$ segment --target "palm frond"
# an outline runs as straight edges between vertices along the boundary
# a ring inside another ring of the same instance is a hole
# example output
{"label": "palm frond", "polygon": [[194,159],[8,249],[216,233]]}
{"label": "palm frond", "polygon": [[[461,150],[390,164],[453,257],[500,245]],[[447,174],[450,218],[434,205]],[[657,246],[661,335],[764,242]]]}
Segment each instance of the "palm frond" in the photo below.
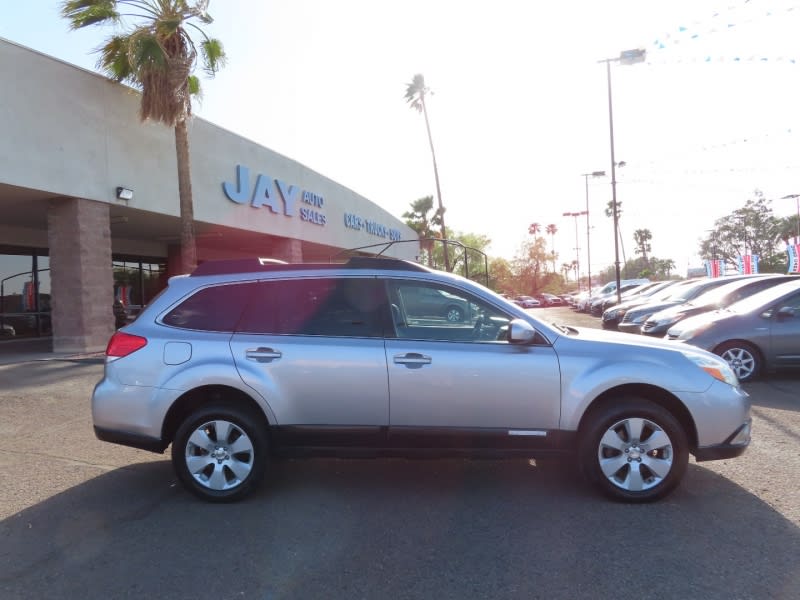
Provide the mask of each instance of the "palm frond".
{"label": "palm frond", "polygon": [[68,20],[70,29],[75,30],[92,25],[109,22],[118,23],[121,16],[116,9],[116,0],[68,0],[61,3],[61,16]]}
{"label": "palm frond", "polygon": [[227,59],[221,41],[217,39],[207,39],[202,42],[200,46],[203,59],[203,66],[204,70],[208,75],[212,76],[221,68],[226,64]]}

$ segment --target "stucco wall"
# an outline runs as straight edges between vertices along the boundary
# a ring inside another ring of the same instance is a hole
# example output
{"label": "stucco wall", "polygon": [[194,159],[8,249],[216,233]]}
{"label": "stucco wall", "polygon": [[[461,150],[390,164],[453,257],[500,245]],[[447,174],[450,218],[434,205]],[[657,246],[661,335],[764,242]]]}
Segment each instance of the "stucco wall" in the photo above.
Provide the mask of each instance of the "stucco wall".
{"label": "stucco wall", "polygon": [[[113,204],[117,185],[136,191],[128,207],[173,216],[178,216],[176,160],[173,130],[163,125],[138,121],[138,93],[103,77],[0,39],[0,71],[5,79],[0,89],[0,183]],[[353,191],[292,160],[196,117],[190,125],[195,220],[343,248],[386,242],[390,236],[416,240],[414,232],[394,216]],[[251,191],[243,203],[234,202],[223,191],[223,182],[237,183],[237,164],[249,170]],[[275,180],[280,180],[287,191],[293,185],[297,196],[292,215],[285,214],[283,200]],[[260,197],[261,207],[252,207],[252,189],[261,174],[270,198]],[[415,243],[394,254],[411,258],[419,253]],[[312,195],[320,206],[311,206],[302,202],[304,191]],[[312,209],[316,215],[310,220],[303,220],[300,208]]]}

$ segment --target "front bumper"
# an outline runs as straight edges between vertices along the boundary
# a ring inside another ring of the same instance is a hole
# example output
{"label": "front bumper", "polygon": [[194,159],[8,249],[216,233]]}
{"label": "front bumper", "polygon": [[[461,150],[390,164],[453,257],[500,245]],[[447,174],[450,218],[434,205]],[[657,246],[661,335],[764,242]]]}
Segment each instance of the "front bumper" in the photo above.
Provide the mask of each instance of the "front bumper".
{"label": "front bumper", "polygon": [[751,438],[752,419],[749,419],[739,427],[726,441],[721,444],[699,448],[696,449],[693,453],[697,462],[728,459],[737,457],[744,453],[749,445]]}
{"label": "front bumper", "polygon": [[641,323],[626,322],[622,322],[617,326],[617,330],[625,333],[640,334],[641,332]]}

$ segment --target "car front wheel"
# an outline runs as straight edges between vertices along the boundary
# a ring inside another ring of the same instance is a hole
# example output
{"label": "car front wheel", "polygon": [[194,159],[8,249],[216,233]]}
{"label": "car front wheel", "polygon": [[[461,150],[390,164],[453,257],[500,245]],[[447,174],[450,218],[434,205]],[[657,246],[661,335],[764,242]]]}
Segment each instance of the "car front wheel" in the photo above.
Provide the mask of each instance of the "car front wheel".
{"label": "car front wheel", "polygon": [[757,350],[750,345],[744,342],[727,342],[715,349],[715,353],[724,359],[730,366],[736,375],[740,382],[752,381],[759,373],[761,368],[761,363],[760,356]]}
{"label": "car front wheel", "polygon": [[267,437],[259,418],[247,411],[233,407],[207,406],[191,414],[179,427],[172,445],[172,462],[177,475],[185,487],[200,498],[213,502],[231,502],[241,499],[260,483],[264,473],[267,459]]}
{"label": "car front wheel", "polygon": [[580,455],[581,466],[587,480],[613,499],[635,503],[655,501],[668,495],[680,482],[687,468],[689,451],[686,434],[677,419],[666,409],[645,399],[627,398],[599,408],[591,414],[587,423],[581,430]]}

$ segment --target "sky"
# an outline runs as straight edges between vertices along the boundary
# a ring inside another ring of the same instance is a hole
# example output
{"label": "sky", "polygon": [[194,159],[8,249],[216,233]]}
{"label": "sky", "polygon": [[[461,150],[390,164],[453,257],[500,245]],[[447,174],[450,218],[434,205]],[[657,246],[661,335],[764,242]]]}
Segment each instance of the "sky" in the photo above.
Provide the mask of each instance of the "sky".
{"label": "sky", "polygon": [[[583,174],[611,168],[607,71],[603,59],[618,57],[622,49],[645,48],[646,62],[634,65],[611,64],[615,158],[627,164],[616,172],[623,256],[634,257],[633,231],[644,228],[652,231],[652,255],[674,259],[678,273],[703,264],[697,253],[700,240],[718,219],[743,206],[759,189],[770,200],[776,217],[796,214],[796,201],[781,197],[800,192],[800,35],[800,0],[562,0],[549,2],[529,0],[211,0],[209,33],[223,42],[229,62],[213,79],[202,79],[203,98],[195,114],[293,159],[368,198],[399,218],[417,198],[437,194],[423,117],[404,102],[405,85],[419,72],[433,92],[427,102],[448,229],[490,237],[489,255],[512,259],[527,238],[530,223],[558,226],[553,240],[560,264],[576,258],[576,236],[582,275],[586,273],[587,222],[563,215],[588,209],[592,273],[614,264],[613,225],[603,212],[612,195],[610,176],[586,180]],[[1,1],[14,9],[2,11],[1,37],[94,71],[97,56],[92,52],[113,30],[105,26],[70,32],[53,0]]]}

